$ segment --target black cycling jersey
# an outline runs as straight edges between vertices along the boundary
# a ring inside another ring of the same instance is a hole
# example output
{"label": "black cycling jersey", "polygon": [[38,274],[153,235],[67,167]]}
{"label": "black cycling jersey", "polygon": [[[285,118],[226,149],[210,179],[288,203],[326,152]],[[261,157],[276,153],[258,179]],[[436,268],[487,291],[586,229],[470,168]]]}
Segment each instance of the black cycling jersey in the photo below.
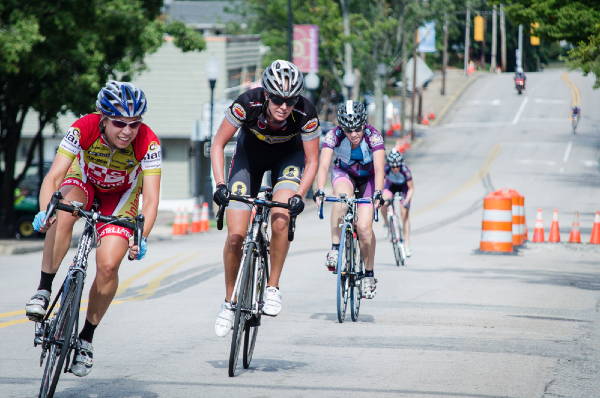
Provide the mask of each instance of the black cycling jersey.
{"label": "black cycling jersey", "polygon": [[259,87],[247,91],[240,95],[225,112],[225,118],[236,127],[240,128],[239,134],[248,134],[253,136],[258,140],[270,144],[277,144],[290,141],[300,135],[303,141],[309,141],[320,136],[320,125],[314,105],[304,97],[300,96],[299,100],[281,127],[275,128],[269,126],[266,115],[267,101],[265,88]]}

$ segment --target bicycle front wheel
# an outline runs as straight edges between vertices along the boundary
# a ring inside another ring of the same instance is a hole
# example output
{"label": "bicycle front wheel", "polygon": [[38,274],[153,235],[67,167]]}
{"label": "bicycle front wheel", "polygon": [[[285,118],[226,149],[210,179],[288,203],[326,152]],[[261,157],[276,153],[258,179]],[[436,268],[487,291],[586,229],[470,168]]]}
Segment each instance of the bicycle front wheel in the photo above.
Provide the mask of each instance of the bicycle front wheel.
{"label": "bicycle front wheel", "polygon": [[[249,366],[252,358],[261,318],[261,312],[259,311],[253,315],[246,324],[244,336],[243,362],[243,366],[246,370]],[[257,301],[259,304],[263,302],[263,295],[266,287],[267,277],[265,267],[267,261],[259,255],[255,255],[254,258],[252,270],[253,270],[251,280],[254,280],[254,270],[256,270],[256,291]]]}
{"label": "bicycle front wheel", "polygon": [[238,358],[246,323],[251,305],[252,283],[251,273],[254,259],[257,254],[254,244],[249,244],[246,248],[243,256],[244,260],[242,267],[242,276],[237,293],[237,302],[235,308],[234,324],[231,343],[229,361],[229,366],[228,373],[230,377],[234,377],[237,365]]}
{"label": "bicycle front wheel", "polygon": [[342,238],[339,250],[337,268],[337,278],[336,301],[338,322],[343,323],[345,319],[347,307],[349,290],[349,283],[350,279],[349,274],[349,266],[352,255],[352,231],[348,227],[342,231]]}
{"label": "bicycle front wheel", "polygon": [[353,246],[355,245],[353,258],[351,266],[350,279],[350,288],[351,316],[352,321],[355,322],[358,320],[362,295],[360,288],[361,279],[364,274],[364,264],[358,244],[358,240],[353,240]]}
{"label": "bicycle front wheel", "polygon": [[74,343],[76,331],[74,328],[78,318],[81,296],[83,285],[83,274],[77,273],[74,279],[70,281],[67,291],[63,293],[64,298],[58,311],[52,322],[47,344],[49,344],[48,353],[46,359],[46,364],[42,378],[39,394],[39,398],[53,397],[66,358]]}

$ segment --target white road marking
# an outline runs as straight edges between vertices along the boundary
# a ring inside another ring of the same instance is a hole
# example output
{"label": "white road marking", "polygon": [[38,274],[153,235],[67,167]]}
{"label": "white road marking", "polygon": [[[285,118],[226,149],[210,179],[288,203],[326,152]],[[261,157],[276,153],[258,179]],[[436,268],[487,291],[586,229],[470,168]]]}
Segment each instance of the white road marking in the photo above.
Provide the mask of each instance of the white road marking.
{"label": "white road marking", "polygon": [[517,162],[524,164],[540,164],[548,166],[555,166],[556,164],[556,162],[554,161],[540,160],[526,159],[522,159]]}
{"label": "white road marking", "polygon": [[599,164],[599,162],[594,160],[586,160],[582,163],[587,167],[597,167]]}
{"label": "white road marking", "polygon": [[566,100],[560,99],[554,99],[540,98],[536,98],[535,97],[534,102],[538,103],[555,104],[563,104],[567,102]]}
{"label": "white road marking", "polygon": [[494,106],[499,106],[501,104],[501,100],[499,99],[495,99],[491,101],[491,104]]}
{"label": "white road marking", "polygon": [[567,163],[568,159],[569,159],[570,153],[572,149],[572,141],[569,141],[568,145],[567,143],[567,149],[566,147],[565,153],[563,157],[563,163]]}
{"label": "white road marking", "polygon": [[522,103],[519,108],[519,109],[512,122],[513,125],[517,124],[518,121],[521,115],[528,100],[528,97],[525,97]]}

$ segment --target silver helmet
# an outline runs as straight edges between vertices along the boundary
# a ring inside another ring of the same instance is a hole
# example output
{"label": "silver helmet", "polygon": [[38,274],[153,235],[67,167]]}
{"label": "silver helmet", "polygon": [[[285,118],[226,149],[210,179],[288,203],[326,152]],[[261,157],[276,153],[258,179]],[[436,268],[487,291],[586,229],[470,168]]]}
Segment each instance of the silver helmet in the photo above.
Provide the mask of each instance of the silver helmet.
{"label": "silver helmet", "polygon": [[339,124],[343,129],[354,130],[362,129],[366,123],[367,119],[367,113],[363,103],[349,100],[338,105],[337,114],[337,119]]}
{"label": "silver helmet", "polygon": [[392,167],[400,167],[402,164],[404,160],[403,155],[395,150],[392,150],[387,156],[387,161],[389,166]]}
{"label": "silver helmet", "polygon": [[300,95],[303,92],[304,86],[303,74],[299,70],[297,66],[290,62],[283,60],[274,60],[264,71],[262,77],[262,85],[269,94],[286,98]]}

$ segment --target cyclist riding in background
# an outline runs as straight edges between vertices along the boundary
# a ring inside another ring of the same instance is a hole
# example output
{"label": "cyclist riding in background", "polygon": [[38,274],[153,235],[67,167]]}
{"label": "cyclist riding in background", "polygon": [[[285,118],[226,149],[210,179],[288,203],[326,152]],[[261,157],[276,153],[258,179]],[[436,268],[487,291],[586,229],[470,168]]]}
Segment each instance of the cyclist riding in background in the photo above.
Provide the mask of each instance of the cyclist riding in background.
{"label": "cyclist riding in background", "polygon": [[526,82],[527,78],[522,68],[523,67],[517,67],[515,70],[514,81],[516,82],[517,79],[522,79],[523,81],[523,86],[525,87]]}
{"label": "cyclist riding in background", "polygon": [[[226,336],[232,327],[234,315],[229,299],[233,291],[242,253],[242,247],[251,215],[251,205],[229,199],[230,193],[255,197],[259,191],[264,172],[271,171],[274,201],[286,202],[291,206],[289,210],[274,207],[271,211],[272,231],[270,256],[271,268],[264,299],[263,314],[271,316],[278,315],[282,307],[282,300],[279,288],[279,281],[289,246],[287,230],[290,217],[300,214],[304,208],[303,198],[314,180],[318,165],[320,126],[315,107],[309,100],[301,95],[304,88],[303,75],[294,64],[283,60],[275,60],[262,74],[262,86],[242,93],[225,112],[225,117],[218,130],[211,147],[211,159],[216,188],[213,200],[219,205],[226,206],[227,236],[223,251],[225,274],[225,300],[215,322],[215,333],[219,336]],[[236,148],[227,182],[224,176],[224,147],[239,129]]]}
{"label": "cyclist riding in background", "polygon": [[[363,104],[349,100],[339,105],[337,112],[338,126],[328,132],[323,141],[317,176],[317,190],[314,194],[314,198],[319,204],[325,195],[323,191],[330,165],[335,154],[334,166],[331,177],[334,195],[346,194],[349,198],[354,196],[355,189],[358,189],[358,196],[362,198],[372,198],[375,206],[379,207],[383,202],[385,151],[383,138],[380,132],[367,123],[367,113]],[[362,280],[362,291],[366,298],[373,298],[376,286],[376,280],[374,276],[374,261],[376,241],[372,226],[373,220],[373,204],[358,204],[357,230],[361,252],[365,263],[365,276]],[[331,234],[332,246],[326,257],[326,266],[329,271],[335,271],[338,259],[340,232],[340,225],[345,209],[343,203],[336,203],[332,208],[331,221]]]}
{"label": "cyclist riding in background", "polygon": [[[391,200],[395,193],[399,192],[403,198],[402,202],[401,214],[403,230],[404,244],[407,256],[411,257],[411,252],[409,244],[410,223],[409,214],[411,201],[414,194],[414,184],[411,171],[405,164],[403,154],[394,150],[387,155],[387,164],[385,168],[385,186],[383,195],[386,200]],[[385,221],[387,228],[387,213],[389,205],[385,204],[382,209],[382,215]]]}
{"label": "cyclist riding in background", "polygon": [[45,316],[50,299],[53,280],[71,243],[73,227],[78,218],[64,212],[59,212],[44,225],[46,207],[55,191],[60,190],[66,204],[75,201],[83,203],[85,209],[89,210],[97,198],[100,214],[134,218],[138,213],[139,195],[143,195],[142,215],[146,216],[142,242],[134,247],[131,239],[134,231],[118,226],[98,223],[97,230],[100,241],[96,251],[96,275],[89,294],[89,301],[85,323],[80,333],[72,369],[73,374],[81,377],[90,373],[93,363],[93,351],[92,342],[95,329],[106,312],[116,292],[118,285],[118,269],[128,249],[130,258],[142,259],[147,249],[146,239],[151,230],[156,218],[160,193],[161,149],[159,140],[153,131],[141,119],[148,105],[144,93],[132,84],[110,80],[99,92],[96,101],[97,112],[85,115],[73,123],[60,144],[50,170],[43,180],[39,196],[40,210],[33,222],[35,231],[46,232],[42,259],[41,276],[37,291],[26,305],[26,316],[32,320],[39,321]]}
{"label": "cyclist riding in background", "polygon": [[573,118],[582,116],[581,115],[581,110],[579,106],[575,105],[571,108],[572,113],[571,114]]}

